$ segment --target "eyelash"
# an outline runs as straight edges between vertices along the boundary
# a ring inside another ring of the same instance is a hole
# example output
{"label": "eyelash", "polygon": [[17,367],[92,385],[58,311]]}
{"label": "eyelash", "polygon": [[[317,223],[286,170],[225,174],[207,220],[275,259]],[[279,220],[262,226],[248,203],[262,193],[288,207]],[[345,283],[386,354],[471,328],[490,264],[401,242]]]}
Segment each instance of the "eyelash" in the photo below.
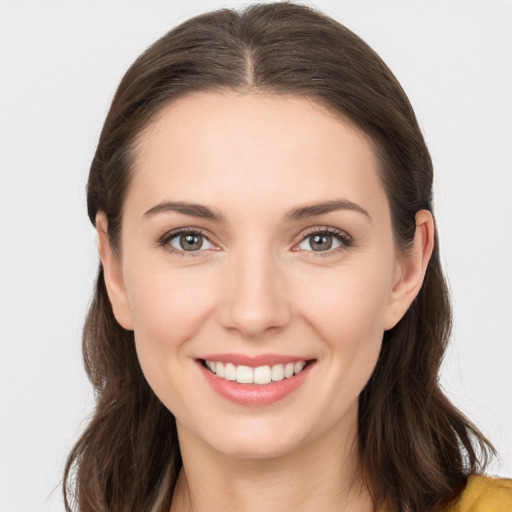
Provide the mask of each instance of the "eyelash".
{"label": "eyelash", "polygon": [[[352,237],[343,231],[330,227],[322,227],[320,228],[315,228],[305,233],[296,245],[300,244],[308,238],[317,235],[328,235],[338,239],[340,246],[336,248],[323,251],[304,251],[312,254],[313,257],[327,257],[347,249],[354,245]],[[213,244],[208,235],[199,228],[181,228],[164,234],[157,241],[157,246],[165,247],[169,253],[181,256],[187,256],[196,257],[201,255],[204,250],[190,251],[179,250],[172,247],[168,244],[171,240],[179,236],[188,234],[199,235],[205,238],[212,244]]]}
{"label": "eyelash", "polygon": [[205,238],[211,243],[213,244],[207,234],[201,230],[197,228],[181,228],[166,233],[157,240],[157,246],[161,246],[165,248],[169,253],[181,256],[187,256],[196,257],[201,255],[200,253],[205,251],[185,251],[176,249],[170,246],[169,243],[172,239],[182,235],[190,234],[195,235],[200,235]]}
{"label": "eyelash", "polygon": [[314,257],[326,257],[338,254],[354,245],[354,240],[345,232],[335,228],[325,226],[318,228],[314,228],[306,232],[299,241],[299,244],[311,237],[315,235],[326,235],[334,237],[340,242],[340,246],[336,248],[323,251],[304,251],[310,253]]}

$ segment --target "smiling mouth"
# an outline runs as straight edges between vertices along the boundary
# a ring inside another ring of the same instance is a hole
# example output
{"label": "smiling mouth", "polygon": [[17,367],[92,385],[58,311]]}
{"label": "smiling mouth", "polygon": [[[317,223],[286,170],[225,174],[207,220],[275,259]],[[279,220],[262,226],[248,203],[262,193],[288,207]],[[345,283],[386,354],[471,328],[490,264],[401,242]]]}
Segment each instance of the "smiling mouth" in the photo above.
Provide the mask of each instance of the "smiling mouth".
{"label": "smiling mouth", "polygon": [[256,367],[252,367],[244,365],[236,365],[232,363],[228,363],[203,359],[201,362],[204,367],[219,378],[241,384],[267,385],[273,382],[277,382],[289,379],[301,373],[310,364],[315,360],[304,360],[296,362],[291,362],[283,364],[265,365]]}

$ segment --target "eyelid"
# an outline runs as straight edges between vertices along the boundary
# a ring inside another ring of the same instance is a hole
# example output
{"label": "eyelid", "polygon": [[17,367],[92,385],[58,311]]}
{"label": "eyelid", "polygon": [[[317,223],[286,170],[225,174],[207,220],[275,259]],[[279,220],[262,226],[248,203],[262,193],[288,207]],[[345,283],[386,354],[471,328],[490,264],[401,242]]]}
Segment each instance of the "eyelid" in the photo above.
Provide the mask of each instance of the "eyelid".
{"label": "eyelid", "polygon": [[[292,250],[299,252],[309,253],[308,256],[321,257],[331,256],[345,250],[354,245],[354,240],[347,232],[339,229],[328,226],[317,226],[309,229],[304,233],[302,233],[298,242],[294,244],[294,248]],[[340,246],[333,249],[329,249],[324,251],[317,251],[296,249],[297,246],[309,237],[316,234],[327,234],[331,236],[335,236],[341,242]]]}
{"label": "eyelid", "polygon": [[[330,256],[346,249],[354,244],[353,238],[345,231],[328,226],[316,226],[308,229],[300,235],[299,240],[292,246],[292,251],[297,252],[303,252],[315,257]],[[213,250],[220,250],[219,245],[212,240],[213,237],[207,232],[201,228],[192,227],[187,227],[177,228],[166,232],[158,238],[155,245],[165,247],[168,252],[185,256],[199,256],[203,253],[213,249],[202,249],[195,251],[187,251],[174,248],[169,245],[170,240],[180,235],[187,234],[198,234],[204,237],[211,244],[215,247]],[[305,250],[297,249],[297,246],[309,237],[316,234],[327,234],[331,236],[335,236],[342,243],[339,247],[322,251]]]}
{"label": "eyelid", "polygon": [[[218,250],[219,248],[218,244],[213,241],[211,235],[201,228],[193,227],[183,227],[181,228],[177,228],[166,232],[158,238],[155,245],[163,247],[170,253],[178,254],[184,256],[199,256],[200,254],[209,250]],[[174,248],[169,244],[170,240],[184,234],[195,234],[200,235],[215,247],[215,249],[202,249],[195,251],[187,251]]]}

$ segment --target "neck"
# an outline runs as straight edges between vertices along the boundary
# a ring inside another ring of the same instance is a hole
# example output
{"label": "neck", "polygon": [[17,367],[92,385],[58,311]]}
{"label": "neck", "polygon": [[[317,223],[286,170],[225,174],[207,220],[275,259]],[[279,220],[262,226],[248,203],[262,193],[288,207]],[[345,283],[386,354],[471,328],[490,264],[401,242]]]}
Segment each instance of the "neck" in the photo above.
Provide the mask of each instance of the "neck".
{"label": "neck", "polygon": [[319,510],[326,512],[373,512],[373,507],[369,493],[358,476],[358,458],[355,427],[350,437],[340,437],[337,429],[285,455],[263,459],[246,459],[229,457],[213,450],[184,429],[178,426],[183,465],[174,493],[171,512],[259,512],[263,510],[272,510],[300,512]]}

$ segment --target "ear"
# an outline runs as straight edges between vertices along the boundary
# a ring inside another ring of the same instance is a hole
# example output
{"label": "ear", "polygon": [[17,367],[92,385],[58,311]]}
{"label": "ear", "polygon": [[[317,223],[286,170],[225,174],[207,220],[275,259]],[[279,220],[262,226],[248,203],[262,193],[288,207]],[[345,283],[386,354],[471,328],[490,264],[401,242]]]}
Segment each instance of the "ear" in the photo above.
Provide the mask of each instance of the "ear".
{"label": "ear", "polygon": [[407,250],[407,252],[399,257],[397,264],[397,269],[392,290],[390,295],[385,317],[384,328],[388,330],[395,326],[405,314],[409,307],[420,291],[425,275],[428,263],[431,257],[434,247],[434,221],[431,212],[427,210],[419,210],[416,215],[416,228],[413,246]]}
{"label": "ear", "polygon": [[98,250],[102,265],[107,292],[111,303],[115,318],[122,327],[128,330],[133,330],[133,319],[125,287],[120,258],[113,252],[108,235],[108,221],[106,216],[103,212],[99,212],[96,216],[96,227],[98,239]]}

